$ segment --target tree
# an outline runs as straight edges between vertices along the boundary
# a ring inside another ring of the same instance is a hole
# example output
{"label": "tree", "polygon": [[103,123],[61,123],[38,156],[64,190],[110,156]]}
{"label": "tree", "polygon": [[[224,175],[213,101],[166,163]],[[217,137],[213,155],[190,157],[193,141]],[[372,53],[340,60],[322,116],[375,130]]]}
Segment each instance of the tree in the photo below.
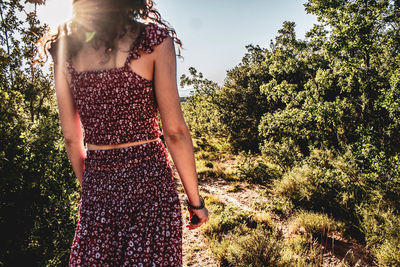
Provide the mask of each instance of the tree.
{"label": "tree", "polygon": [[187,99],[186,103],[183,103],[184,107],[183,110],[186,121],[191,131],[196,137],[207,136],[220,136],[223,132],[219,117],[218,112],[215,106],[215,99],[217,92],[220,88],[219,85],[203,77],[202,73],[197,71],[195,68],[191,67],[189,70],[189,76],[183,74],[180,79],[180,83],[181,87],[189,86],[193,88],[194,90],[191,95]]}
{"label": "tree", "polygon": [[398,13],[398,7],[389,1],[314,1],[306,3],[306,10],[316,15],[321,23],[308,32],[305,41],[296,40],[292,23],[285,23],[274,43],[266,60],[271,67],[268,72],[272,77],[270,82],[261,86],[261,90],[267,97],[284,106],[265,114],[260,125],[260,133],[266,140],[287,138],[294,139],[306,156],[308,147],[327,147],[344,151],[348,144],[358,145],[368,139],[372,146],[391,155],[399,150],[400,139],[394,135],[399,129],[389,105],[387,90],[396,95],[395,70],[399,68],[399,31],[398,17],[393,16]]}
{"label": "tree", "polygon": [[271,77],[268,72],[268,64],[265,63],[265,49],[254,45],[247,45],[247,51],[240,64],[227,72],[227,76],[223,87],[219,90],[215,101],[220,117],[221,122],[224,126],[224,130],[235,151],[244,150],[258,151],[258,143],[261,141],[258,133],[258,125],[262,116],[271,109],[267,100],[260,92],[260,86],[269,81]]}
{"label": "tree", "polygon": [[38,50],[36,44],[46,31],[46,26],[39,23],[36,14],[36,5],[44,1],[33,1],[33,6],[18,0],[0,0],[1,27],[0,36],[0,99],[1,103],[0,114],[0,185],[0,235],[2,240],[0,244],[0,263],[6,266],[55,265],[66,265],[69,255],[69,249],[74,233],[77,202],[77,185],[65,151],[61,129],[58,123],[58,116],[51,78],[45,74],[38,60]]}

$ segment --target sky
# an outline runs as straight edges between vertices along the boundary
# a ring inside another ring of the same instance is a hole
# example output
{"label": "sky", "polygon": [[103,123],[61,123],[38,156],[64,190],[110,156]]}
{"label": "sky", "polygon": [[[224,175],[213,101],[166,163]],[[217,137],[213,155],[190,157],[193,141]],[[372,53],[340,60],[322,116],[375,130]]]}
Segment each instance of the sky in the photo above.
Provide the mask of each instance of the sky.
{"label": "sky", "polygon": [[[317,21],[315,16],[306,13],[304,6],[305,1],[301,0],[204,0],[155,0],[156,5],[163,18],[173,26],[183,44],[183,60],[177,59],[178,85],[179,87],[179,78],[183,73],[188,74],[188,67],[194,67],[208,79],[212,80],[222,85],[226,75],[226,71],[238,65],[246,51],[245,46],[249,44],[259,45],[263,47],[269,47],[270,41],[275,38],[284,21],[292,21],[296,23],[296,30],[297,38],[302,39],[306,33]],[[40,20],[52,27],[69,19],[72,13],[71,6],[71,0],[47,0],[45,6],[38,7],[38,13]],[[180,96],[186,96],[190,94],[190,88],[179,88]]]}

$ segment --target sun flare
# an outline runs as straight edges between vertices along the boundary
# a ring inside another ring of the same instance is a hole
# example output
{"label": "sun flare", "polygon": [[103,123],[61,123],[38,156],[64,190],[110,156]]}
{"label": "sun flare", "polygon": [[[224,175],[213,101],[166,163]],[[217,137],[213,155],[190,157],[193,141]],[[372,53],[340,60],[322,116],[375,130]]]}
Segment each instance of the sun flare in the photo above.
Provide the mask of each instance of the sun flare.
{"label": "sun flare", "polygon": [[72,5],[72,0],[48,0],[45,5],[38,7],[38,15],[41,21],[41,22],[45,23],[49,26],[51,31],[54,32],[57,28],[57,26],[62,24],[70,20],[71,20],[73,14]]}

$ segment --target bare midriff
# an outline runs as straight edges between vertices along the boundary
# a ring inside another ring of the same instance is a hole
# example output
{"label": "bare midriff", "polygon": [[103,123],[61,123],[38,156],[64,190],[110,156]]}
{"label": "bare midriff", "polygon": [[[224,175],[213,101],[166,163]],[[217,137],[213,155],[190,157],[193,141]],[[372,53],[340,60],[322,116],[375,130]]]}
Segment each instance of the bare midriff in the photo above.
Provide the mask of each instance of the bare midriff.
{"label": "bare midriff", "polygon": [[139,145],[141,144],[153,142],[159,140],[159,138],[155,138],[155,139],[146,140],[133,142],[120,144],[103,145],[99,145],[91,144],[87,143],[87,149],[90,150],[104,150],[111,149],[122,148],[126,147]]}

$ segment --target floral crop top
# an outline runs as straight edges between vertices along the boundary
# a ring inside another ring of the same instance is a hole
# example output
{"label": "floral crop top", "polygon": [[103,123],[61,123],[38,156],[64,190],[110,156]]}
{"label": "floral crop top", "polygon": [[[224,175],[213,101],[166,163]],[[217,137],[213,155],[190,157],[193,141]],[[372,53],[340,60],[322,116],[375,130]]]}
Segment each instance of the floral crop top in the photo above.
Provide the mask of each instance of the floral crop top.
{"label": "floral crop top", "polygon": [[155,95],[153,82],[144,78],[132,71],[129,65],[131,61],[140,57],[139,50],[148,53],[153,53],[153,47],[159,45],[168,35],[168,31],[152,23],[146,25],[133,45],[130,50],[125,63],[123,67],[101,70],[97,70],[78,72],[72,66],[71,61],[67,61],[67,68],[71,76],[71,81],[70,85],[75,103],[77,107],[84,130],[84,142],[99,145],[125,143],[137,141],[154,139],[162,135],[158,123],[158,110]]}

